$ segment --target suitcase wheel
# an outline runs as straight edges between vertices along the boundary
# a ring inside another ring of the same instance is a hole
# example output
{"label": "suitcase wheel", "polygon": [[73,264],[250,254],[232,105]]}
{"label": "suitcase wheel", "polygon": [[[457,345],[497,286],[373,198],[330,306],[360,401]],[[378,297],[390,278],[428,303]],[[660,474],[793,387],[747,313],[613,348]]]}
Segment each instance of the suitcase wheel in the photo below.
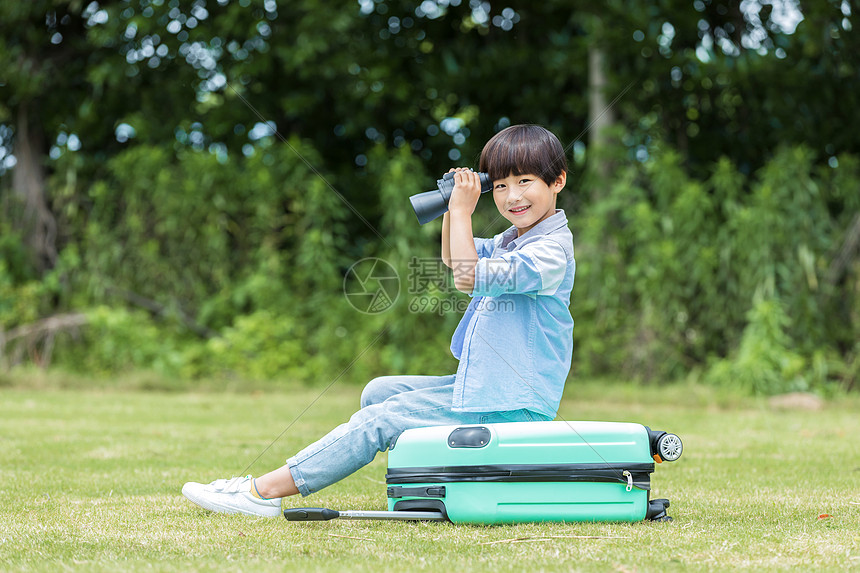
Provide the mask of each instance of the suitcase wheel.
{"label": "suitcase wheel", "polygon": [[679,459],[683,451],[683,445],[681,440],[676,434],[666,433],[660,437],[657,443],[657,450],[662,460],[671,462]]}
{"label": "suitcase wheel", "polygon": [[667,515],[667,509],[670,505],[669,499],[654,499],[649,501],[648,509],[645,518],[646,520],[664,522],[672,521],[671,517]]}

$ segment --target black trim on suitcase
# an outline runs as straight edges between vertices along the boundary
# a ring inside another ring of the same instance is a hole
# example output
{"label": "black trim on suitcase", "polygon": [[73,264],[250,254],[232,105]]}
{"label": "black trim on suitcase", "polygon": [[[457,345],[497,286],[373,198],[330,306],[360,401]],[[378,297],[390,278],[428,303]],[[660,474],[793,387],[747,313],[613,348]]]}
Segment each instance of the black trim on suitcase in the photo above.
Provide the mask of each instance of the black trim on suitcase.
{"label": "black trim on suitcase", "polygon": [[629,484],[628,478],[623,475],[625,470],[631,475],[633,487],[644,490],[650,490],[650,475],[655,469],[654,463],[613,464],[609,463],[590,463],[588,464],[526,464],[463,466],[437,466],[402,468],[389,468],[386,477],[387,484],[474,482],[603,482]]}
{"label": "black trim on suitcase", "polygon": [[414,499],[410,500],[400,500],[395,503],[393,507],[393,512],[426,511],[435,511],[440,513],[444,519],[448,519],[447,510],[444,502],[440,500],[420,499]]}
{"label": "black trim on suitcase", "polygon": [[397,486],[389,486],[387,489],[387,498],[399,499],[405,497],[446,498],[446,490],[445,486],[414,487],[412,488]]}

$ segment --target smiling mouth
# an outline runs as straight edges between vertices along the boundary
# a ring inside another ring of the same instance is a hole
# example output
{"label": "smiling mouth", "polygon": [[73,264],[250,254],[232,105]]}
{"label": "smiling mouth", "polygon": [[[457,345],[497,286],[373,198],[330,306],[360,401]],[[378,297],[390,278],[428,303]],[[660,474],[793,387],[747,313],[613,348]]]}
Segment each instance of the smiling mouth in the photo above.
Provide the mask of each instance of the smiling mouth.
{"label": "smiling mouth", "polygon": [[523,213],[529,209],[530,205],[528,206],[523,206],[510,209],[508,210],[513,214],[518,215]]}

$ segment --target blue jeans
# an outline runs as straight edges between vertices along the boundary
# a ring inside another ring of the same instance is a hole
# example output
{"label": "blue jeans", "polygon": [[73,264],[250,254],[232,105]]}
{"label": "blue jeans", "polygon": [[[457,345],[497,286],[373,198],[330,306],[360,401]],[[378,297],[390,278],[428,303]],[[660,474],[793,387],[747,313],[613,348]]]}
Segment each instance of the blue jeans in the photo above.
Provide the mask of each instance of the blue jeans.
{"label": "blue jeans", "polygon": [[338,426],[322,438],[286,461],[299,492],[306,496],[336,482],[353,473],[373,460],[377,452],[386,450],[392,441],[406,429],[431,426],[465,424],[478,424],[502,422],[545,421],[549,417],[527,410],[496,412],[452,412],[454,375],[444,376],[388,376],[376,378],[366,385],[362,393],[360,410],[353,414],[348,422]]}

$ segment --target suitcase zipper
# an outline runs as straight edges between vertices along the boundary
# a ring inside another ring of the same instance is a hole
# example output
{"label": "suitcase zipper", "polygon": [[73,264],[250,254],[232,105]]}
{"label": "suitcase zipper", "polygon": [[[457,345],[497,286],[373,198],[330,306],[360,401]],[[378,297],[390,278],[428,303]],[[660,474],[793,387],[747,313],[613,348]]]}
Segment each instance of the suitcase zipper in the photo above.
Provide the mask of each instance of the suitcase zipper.
{"label": "suitcase zipper", "polygon": [[590,482],[621,483],[631,490],[635,488],[650,491],[650,475],[654,470],[654,463],[614,464],[596,464],[494,465],[472,466],[449,466],[398,468],[389,468],[386,477],[387,484],[481,482]]}
{"label": "suitcase zipper", "polygon": [[633,478],[631,472],[627,470],[624,470],[622,474],[623,476],[627,478],[627,482],[626,491],[629,492],[632,490],[633,486]]}

